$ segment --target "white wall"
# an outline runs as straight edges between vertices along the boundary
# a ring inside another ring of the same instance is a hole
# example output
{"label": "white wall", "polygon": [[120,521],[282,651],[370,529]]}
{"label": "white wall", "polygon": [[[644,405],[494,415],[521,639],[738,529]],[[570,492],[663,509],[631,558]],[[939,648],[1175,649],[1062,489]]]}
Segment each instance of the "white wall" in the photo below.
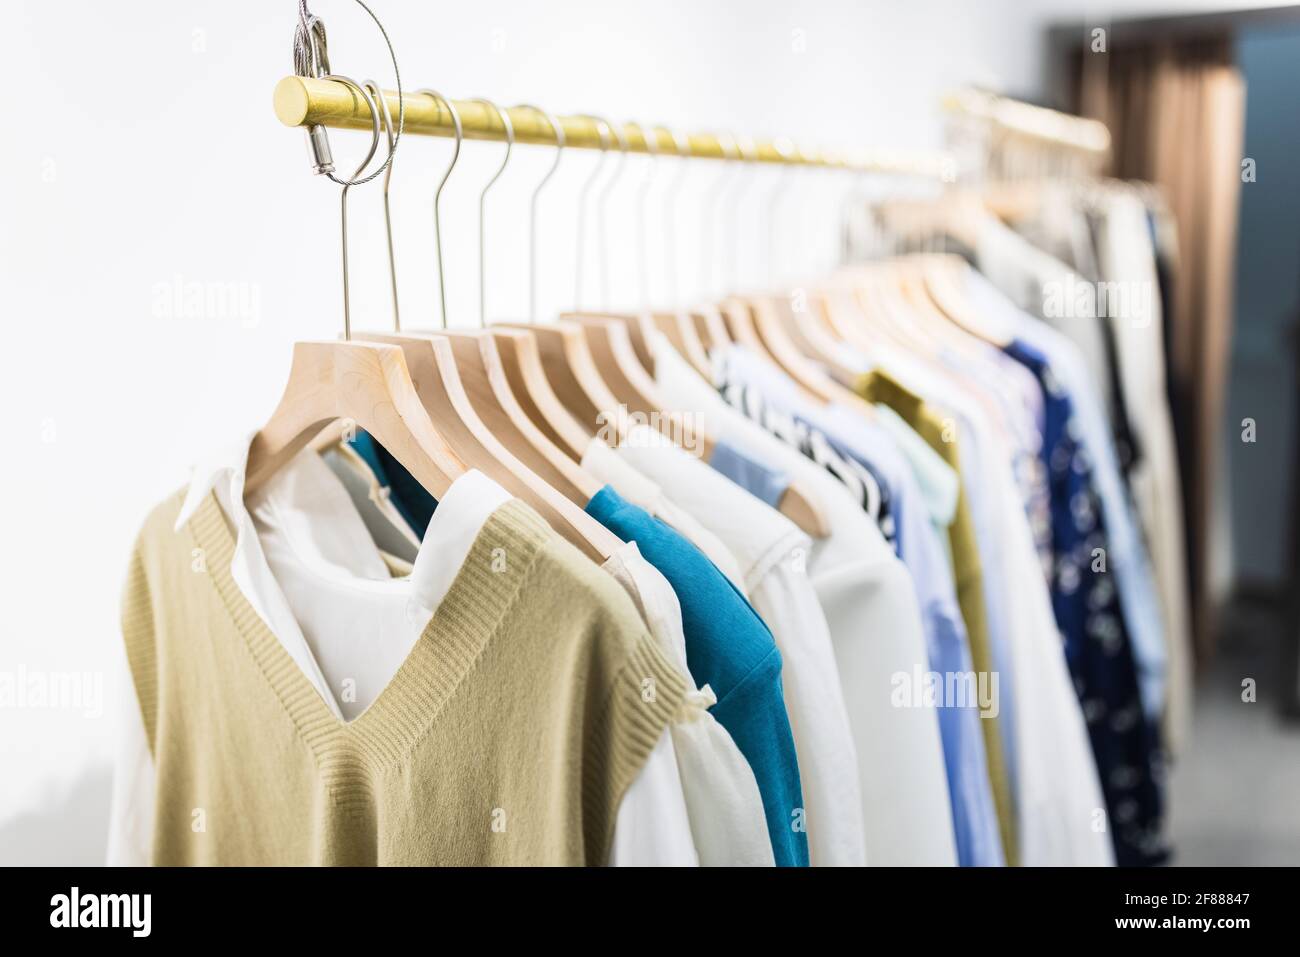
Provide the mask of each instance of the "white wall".
{"label": "white wall", "polygon": [[[276,403],[293,340],[333,337],[340,328],[337,188],[309,173],[302,133],[281,127],[271,111],[271,88],[289,69],[295,3],[116,3],[20,1],[6,5],[0,48],[8,86],[0,195],[0,280],[6,317],[0,395],[10,420],[0,486],[1,675],[79,672],[103,678],[105,700],[115,695],[117,597],[127,551],[144,512],[185,480],[188,463],[229,437],[255,427]],[[770,0],[595,2],[379,3],[408,86],[435,85],[448,95],[538,102],[554,110],[802,138],[831,145],[931,146],[939,143],[938,97],[968,80],[1025,92],[1037,84],[1040,20],[1071,5],[1015,2],[795,3]],[[100,717],[80,710],[0,707],[0,856],[93,858],[113,727],[111,699]],[[447,142],[411,139],[402,146],[393,186],[403,309],[409,325],[433,318],[435,280],[429,212],[435,173],[450,151]],[[550,157],[531,147],[510,168],[490,209],[492,316],[521,316],[526,306],[524,222],[528,192]],[[462,326],[477,318],[476,194],[501,147],[471,143],[446,195],[445,229],[451,323]],[[574,197],[595,155],[572,153],[543,204],[542,314],[570,305],[573,293]],[[386,326],[389,312],[377,188],[355,191],[354,317],[358,326]],[[782,211],[783,251],[802,269],[832,248],[833,179],[806,176]],[[392,84],[387,54],[368,19],[351,2],[318,0],[312,6],[329,24],[334,69]],[[699,198],[716,195],[719,168],[695,163],[682,187],[677,245],[683,287],[699,270]],[[207,292],[233,288],[248,297],[236,314],[169,315],[172,285],[196,283]],[[771,178],[741,181],[740,269],[747,277],[761,262],[757,223]],[[624,224],[611,233],[613,285],[624,301],[637,295],[630,231]],[[651,281],[663,295],[662,189],[673,171],[666,165],[656,182]],[[609,200],[612,218],[627,223],[644,166],[638,163]],[[362,136],[335,133],[339,159],[359,154]],[[52,839],[42,827],[62,809],[81,817],[80,832],[65,819]]]}

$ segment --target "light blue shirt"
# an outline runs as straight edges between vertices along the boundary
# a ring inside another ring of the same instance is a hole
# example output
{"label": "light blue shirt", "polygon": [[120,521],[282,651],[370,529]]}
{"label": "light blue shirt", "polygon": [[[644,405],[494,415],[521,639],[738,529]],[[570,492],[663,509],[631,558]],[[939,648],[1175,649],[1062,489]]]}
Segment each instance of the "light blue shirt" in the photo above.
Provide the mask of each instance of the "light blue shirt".
{"label": "light blue shirt", "polygon": [[[943,676],[973,674],[974,669],[949,563],[933,520],[934,514],[907,460],[887,430],[848,409],[820,408],[806,402],[780,370],[742,347],[730,347],[720,357],[733,377],[758,390],[776,410],[821,433],[839,455],[871,467],[889,489],[900,557],[909,570],[921,612],[931,669]],[[977,701],[957,708],[954,702],[942,701],[938,713],[959,863],[964,866],[1002,866],[1005,862],[988,773]],[[999,687],[999,704],[1005,701],[1005,688]]]}
{"label": "light blue shirt", "polygon": [[716,440],[708,464],[715,470],[768,505],[776,508],[789,485],[789,478],[782,470],[770,466],[758,459],[747,450],[729,441],[724,435]]}
{"label": "light blue shirt", "polygon": [[1070,395],[1081,434],[1080,441],[1092,459],[1094,480],[1109,537],[1109,562],[1115,577],[1125,622],[1137,661],[1139,685],[1144,710],[1151,720],[1163,714],[1167,663],[1164,630],[1159,604],[1159,595],[1147,551],[1122,479],[1110,431],[1086,363],[1076,347],[1060,333],[1019,309],[985,278],[971,269],[967,278],[969,296],[983,308],[1011,325],[1015,334],[1047,356],[1053,374]]}

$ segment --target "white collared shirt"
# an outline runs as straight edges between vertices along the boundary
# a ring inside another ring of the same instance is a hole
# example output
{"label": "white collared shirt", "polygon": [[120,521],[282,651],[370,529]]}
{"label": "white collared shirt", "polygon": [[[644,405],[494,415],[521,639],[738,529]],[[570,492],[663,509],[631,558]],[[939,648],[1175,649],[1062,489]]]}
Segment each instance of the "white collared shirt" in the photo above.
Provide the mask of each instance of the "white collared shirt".
{"label": "white collared shirt", "polygon": [[673,409],[692,415],[702,426],[784,471],[811,491],[828,519],[829,536],[813,541],[806,568],[828,624],[857,755],[868,863],[874,866],[956,866],[957,854],[937,710],[931,703],[900,709],[891,705],[891,676],[930,670],[920,610],[908,572],[864,509],[830,473],[734,409],[658,335],[652,340],[657,383]]}
{"label": "white collared shirt", "polygon": [[[235,530],[236,544],[231,570],[236,585],[336,715],[355,717],[383,689],[444,597],[487,517],[510,497],[499,485],[473,469],[452,483],[426,533],[409,579],[392,579],[360,517],[337,478],[313,451],[303,452],[266,483],[251,514],[243,504],[248,440],[197,467],[176,525],[184,525],[211,492]],[[666,729],[620,803],[610,861],[615,866],[693,865],[698,864],[672,737]],[[150,862],[155,804],[153,763],[139,708],[125,707],[110,817],[108,863],[141,866]],[[347,622],[355,619],[359,607],[366,622],[379,618],[384,626],[366,625],[367,643],[360,646]]]}
{"label": "white collared shirt", "polygon": [[805,805],[810,861],[815,866],[857,866],[867,863],[858,764],[827,623],[806,570],[811,540],[785,517],[649,427],[641,424],[630,429],[617,454],[660,486],[675,504],[715,534],[739,563],[746,593],[773,635],[783,660],[782,683],[797,755]]}
{"label": "white collared shirt", "polygon": [[[733,739],[708,710],[717,701],[708,687],[690,693],[669,725],[692,835],[701,866],[775,866],[760,792],[754,774]],[[640,553],[635,541],[622,544],[602,566],[628,593],[660,647],[695,685],[688,668],[680,604],[670,584]],[[361,483],[344,480],[347,492],[359,510],[383,496],[373,473],[363,459],[356,455],[345,461],[331,461],[330,466],[338,476],[340,465],[362,475]],[[618,459],[616,463],[639,480],[638,490],[647,500],[665,505],[661,491]],[[374,516],[380,521],[407,527],[390,502],[388,509]],[[625,800],[654,800],[655,788],[645,787],[629,793]],[[372,535],[377,531],[373,523],[367,525]],[[712,538],[702,527],[698,534]],[[713,537],[716,549],[724,547]],[[682,520],[670,506],[669,513]],[[626,839],[629,831],[619,832]]]}

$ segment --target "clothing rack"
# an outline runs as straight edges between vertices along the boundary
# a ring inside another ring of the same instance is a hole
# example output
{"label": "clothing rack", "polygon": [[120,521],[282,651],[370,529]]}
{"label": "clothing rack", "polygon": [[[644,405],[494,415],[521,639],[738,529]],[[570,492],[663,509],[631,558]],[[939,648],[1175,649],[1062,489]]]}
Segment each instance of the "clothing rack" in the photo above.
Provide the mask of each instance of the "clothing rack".
{"label": "clothing rack", "polygon": [[984,122],[1003,134],[1099,157],[1108,154],[1111,143],[1110,133],[1104,123],[1027,103],[981,90],[967,88],[945,97],[942,103],[944,109],[951,114]]}
{"label": "clothing rack", "polygon": [[[944,151],[851,150],[834,151],[802,147],[787,138],[757,139],[720,134],[679,133],[664,125],[610,124],[590,115],[566,115],[553,117],[563,132],[563,148],[608,149],[644,154],[827,168],[941,180],[951,180],[954,160]],[[279,80],[274,92],[275,115],[287,126],[316,126],[369,131],[373,125],[368,105],[351,87],[340,81],[291,74]],[[455,124],[448,108],[430,93],[403,91],[400,100],[405,112],[404,134],[455,137]],[[506,142],[507,131],[496,109],[480,100],[452,100],[466,139]],[[532,106],[502,107],[509,117],[515,142],[548,145],[559,144],[548,115]],[[395,91],[382,91],[393,118],[398,115],[399,97]]]}

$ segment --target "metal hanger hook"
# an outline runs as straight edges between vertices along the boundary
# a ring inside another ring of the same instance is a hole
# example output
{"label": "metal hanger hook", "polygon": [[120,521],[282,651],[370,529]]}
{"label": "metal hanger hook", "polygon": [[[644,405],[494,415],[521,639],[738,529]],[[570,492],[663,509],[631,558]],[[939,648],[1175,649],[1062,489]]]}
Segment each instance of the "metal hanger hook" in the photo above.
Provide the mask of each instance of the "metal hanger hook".
{"label": "metal hanger hook", "polygon": [[728,178],[727,164],[738,159],[740,155],[735,136],[728,133],[720,133],[715,136],[722,153],[722,169],[717,182],[717,188],[714,194],[714,211],[712,216],[706,211],[701,234],[703,238],[700,261],[701,267],[701,288],[707,291],[711,290],[715,241],[715,237],[722,204],[726,191],[725,185]]}
{"label": "metal hanger hook", "polygon": [[601,157],[580,190],[578,202],[578,220],[576,244],[574,309],[580,308],[581,302],[586,210],[590,190],[598,178],[606,162],[611,136],[609,124],[598,117],[585,116],[597,124],[601,143]]}
{"label": "metal hanger hook", "polygon": [[426,88],[416,91],[420,94],[429,96],[447,109],[452,119],[455,133],[455,145],[452,157],[435,190],[433,216],[435,235],[435,248],[439,280],[439,299],[441,308],[442,328],[448,328],[445,289],[445,276],[441,237],[440,202],[443,189],[459,159],[463,137],[463,126],[458,112],[451,102],[435,90]]}
{"label": "metal hanger hook", "polygon": [[637,231],[639,276],[640,280],[640,298],[644,307],[650,307],[649,286],[648,240],[648,203],[652,187],[659,165],[658,133],[656,129],[639,126],[650,162],[650,168],[641,183],[637,213],[639,221]]}
{"label": "metal hanger hook", "polygon": [[598,258],[602,308],[609,309],[608,237],[606,228],[609,198],[615,184],[621,177],[627,165],[628,149],[628,140],[621,126],[615,126],[604,118],[596,117],[613,135],[616,140],[619,153],[617,164],[606,181],[597,198]]}
{"label": "metal hanger hook", "polygon": [[537,228],[539,199],[541,192],[557,171],[565,145],[565,134],[563,128],[552,114],[536,105],[522,104],[516,108],[531,110],[546,119],[556,137],[556,147],[553,164],[534,189],[530,199],[529,230],[529,320],[534,324],[537,320],[537,301],[536,297],[537,283]]}
{"label": "metal hanger hook", "polygon": [[394,330],[400,333],[401,329],[398,290],[395,266],[395,256],[389,191],[394,164],[392,154],[396,144],[391,115],[387,102],[379,85],[373,80],[367,80],[362,84],[378,105],[382,108],[380,112],[389,145],[390,159],[384,172],[383,187],[383,200],[394,324]]}
{"label": "metal hanger hook", "polygon": [[676,271],[676,245],[678,200],[681,188],[685,181],[689,163],[685,162],[689,157],[689,138],[679,131],[673,130],[670,134],[680,161],[678,172],[665,192],[666,215],[665,220],[665,238],[667,245],[665,251],[665,283],[668,289],[672,306],[675,307],[679,304]]}
{"label": "metal hanger hook", "polygon": [[480,103],[496,112],[503,125],[507,145],[500,165],[482,189],[479,200],[479,306],[480,328],[486,328],[486,278],[486,244],[485,240],[486,198],[489,191],[505,171],[510,159],[515,140],[513,124],[507,112],[486,98],[477,98],[473,101]]}
{"label": "metal hanger hook", "polygon": [[[329,74],[324,78],[346,84],[363,98],[370,110],[372,121],[372,139],[370,147],[361,163],[348,181],[334,180],[343,184],[340,201],[343,293],[344,317],[344,340],[351,341],[349,260],[347,218],[347,199],[349,190],[352,186],[369,181],[373,176],[358,180],[357,178],[371,161],[377,150],[379,142],[380,125],[379,110],[364,88],[354,80],[338,74]],[[391,152],[385,165],[389,165],[392,157]]]}

